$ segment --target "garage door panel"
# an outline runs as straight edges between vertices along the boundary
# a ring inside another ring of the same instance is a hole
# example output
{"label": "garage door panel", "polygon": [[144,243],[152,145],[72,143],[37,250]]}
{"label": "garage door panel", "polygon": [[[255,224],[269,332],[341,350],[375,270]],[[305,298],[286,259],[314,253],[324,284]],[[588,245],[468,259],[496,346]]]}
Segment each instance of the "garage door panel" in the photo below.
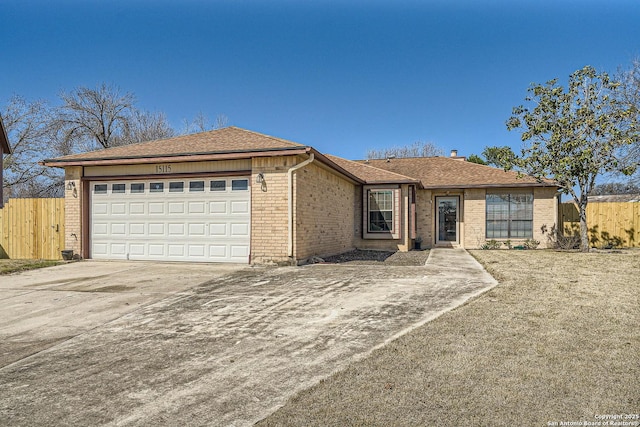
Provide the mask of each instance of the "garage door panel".
{"label": "garage door panel", "polygon": [[230,250],[231,248],[231,256],[236,258],[241,257],[245,257],[249,255],[249,247],[246,245],[231,245]]}
{"label": "garage door panel", "polygon": [[125,235],[126,233],[126,224],[124,223],[113,223],[112,222],[110,231],[111,235]]}
{"label": "garage door panel", "polygon": [[227,246],[225,245],[218,245],[213,244],[209,245],[209,256],[215,258],[227,258]]}
{"label": "garage door panel", "polygon": [[129,235],[132,236],[138,237],[139,236],[144,236],[147,234],[146,230],[145,223],[130,223],[129,226]]}
{"label": "garage door panel", "polygon": [[168,213],[171,214],[184,214],[185,212],[185,203],[181,201],[179,202],[169,202],[168,205]]}
{"label": "garage door panel", "polygon": [[108,213],[108,204],[104,202],[96,202],[92,207],[92,211],[94,215],[107,215]]}
{"label": "garage door panel", "polygon": [[249,224],[245,223],[232,223],[231,226],[231,236],[249,236]]}
{"label": "garage door panel", "polygon": [[163,215],[165,212],[165,202],[149,202],[148,204],[149,214],[152,215]]}
{"label": "garage door panel", "polygon": [[151,243],[148,245],[149,251],[149,256],[156,257],[164,257],[166,256],[165,245],[163,244],[155,244]]}
{"label": "garage door panel", "polygon": [[205,202],[189,202],[188,205],[188,213],[191,214],[204,214],[205,212]]}
{"label": "garage door panel", "polygon": [[185,230],[185,224],[179,223],[169,223],[168,226],[168,235],[171,236],[182,236],[186,235]]}
{"label": "garage door panel", "polygon": [[190,223],[188,226],[188,232],[189,236],[194,237],[200,237],[205,236],[205,229],[206,227],[204,223]]}
{"label": "garage door panel", "polygon": [[94,243],[93,248],[93,255],[96,256],[104,256],[108,255],[108,245],[105,243]]}
{"label": "garage door panel", "polygon": [[165,224],[163,223],[148,223],[148,235],[151,236],[165,236]]}
{"label": "garage door panel", "polygon": [[[232,191],[232,181],[243,181],[248,188],[249,179],[241,178],[205,179],[204,190],[201,183],[191,185],[191,181],[202,181],[202,179],[187,180],[173,179],[137,180],[131,182],[115,181],[91,182],[91,257],[105,259],[138,259],[182,261],[223,262],[248,262],[250,237],[250,190]],[[225,191],[219,191],[222,185],[210,186],[212,180],[224,183]],[[144,190],[137,192],[130,192],[132,182],[138,184],[136,188]]]}
{"label": "garage door panel", "polygon": [[171,257],[184,257],[185,253],[185,245],[183,244],[177,245],[179,244],[169,244],[168,247],[168,256]]}
{"label": "garage door panel", "polygon": [[205,245],[203,244],[192,244],[188,245],[188,253],[190,257],[204,257],[205,255]]}
{"label": "garage door panel", "polygon": [[107,236],[108,234],[108,230],[109,226],[108,223],[94,223],[93,226],[93,235],[96,236]]}
{"label": "garage door panel", "polygon": [[145,205],[146,204],[137,202],[133,203],[133,202],[129,204],[129,213],[132,215],[144,215],[145,213]]}
{"label": "garage door panel", "polygon": [[122,243],[113,243],[109,245],[109,247],[110,253],[114,255],[119,255],[124,256],[126,253],[126,244]]}
{"label": "garage door panel", "polygon": [[231,208],[230,210],[232,214],[248,214],[249,212],[249,202],[247,201],[232,201],[231,204]]}
{"label": "garage door panel", "polygon": [[210,223],[209,228],[209,232],[210,236],[222,237],[226,237],[227,235],[227,225],[229,224],[223,223]]}
{"label": "garage door panel", "polygon": [[133,243],[129,245],[129,254],[132,256],[143,256],[145,255],[145,251],[146,245],[139,243]]}
{"label": "garage door panel", "polygon": [[111,214],[114,215],[125,215],[126,213],[126,204],[124,203],[112,203],[111,206]]}
{"label": "garage door panel", "polygon": [[228,212],[228,203],[225,201],[214,201],[209,203],[209,213],[214,214],[227,214]]}

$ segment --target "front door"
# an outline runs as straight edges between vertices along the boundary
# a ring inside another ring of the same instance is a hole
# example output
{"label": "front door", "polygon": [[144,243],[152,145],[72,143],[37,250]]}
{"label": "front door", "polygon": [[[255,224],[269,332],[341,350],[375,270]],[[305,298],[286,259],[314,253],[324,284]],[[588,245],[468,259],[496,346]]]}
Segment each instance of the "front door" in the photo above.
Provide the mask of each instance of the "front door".
{"label": "front door", "polygon": [[445,244],[443,243],[455,244],[459,243],[459,208],[458,210],[459,199],[457,196],[453,197],[446,196],[448,197],[436,197],[436,203],[437,207],[436,216],[436,224],[437,228],[436,232],[437,236],[436,241],[437,244]]}

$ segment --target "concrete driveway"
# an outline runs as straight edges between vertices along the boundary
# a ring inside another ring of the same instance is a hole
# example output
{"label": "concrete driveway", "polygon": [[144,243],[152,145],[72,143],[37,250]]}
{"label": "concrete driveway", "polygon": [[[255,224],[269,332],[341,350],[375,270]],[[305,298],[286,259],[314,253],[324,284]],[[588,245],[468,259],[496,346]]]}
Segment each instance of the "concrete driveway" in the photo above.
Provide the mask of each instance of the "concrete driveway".
{"label": "concrete driveway", "polygon": [[[0,278],[0,337],[5,363],[0,370],[0,421],[12,425],[249,425],[269,414],[295,394],[403,333],[431,319],[495,285],[495,281],[463,250],[433,250],[425,267],[318,265],[302,267],[260,268],[181,264],[98,263],[86,262]],[[65,303],[53,309],[55,298],[66,298]],[[27,351],[29,339],[40,343]],[[34,348],[43,350],[25,358]],[[72,269],[84,272],[78,277]]]}

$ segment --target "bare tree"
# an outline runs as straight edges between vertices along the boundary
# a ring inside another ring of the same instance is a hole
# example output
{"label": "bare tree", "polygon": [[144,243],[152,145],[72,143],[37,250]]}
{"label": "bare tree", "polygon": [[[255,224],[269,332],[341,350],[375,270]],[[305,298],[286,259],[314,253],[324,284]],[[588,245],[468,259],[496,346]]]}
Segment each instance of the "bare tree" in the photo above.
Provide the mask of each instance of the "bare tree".
{"label": "bare tree", "polygon": [[[122,93],[117,87],[103,83],[95,89],[80,87],[59,96],[63,104],[55,109],[43,101],[29,102],[18,96],[12,97],[4,110],[3,119],[14,153],[4,158],[5,179],[4,190],[8,197],[53,197],[63,195],[62,173],[59,169],[42,167],[39,162],[44,159],[94,150],[171,137],[177,134],[169,123],[164,113],[155,113],[139,110],[135,106],[135,97],[131,92]],[[199,113],[192,122],[187,122],[185,133],[215,129],[226,126],[228,119],[225,115],[219,115],[212,126],[204,113]]]}
{"label": "bare tree", "polygon": [[213,124],[211,124],[209,118],[203,114],[205,113],[199,111],[193,120],[183,119],[183,134],[197,133],[202,132],[219,129],[228,126],[228,122],[229,120],[227,116],[223,114],[219,114],[215,119]]}
{"label": "bare tree", "polygon": [[103,83],[95,89],[80,87],[68,93],[62,93],[60,97],[64,103],[59,109],[59,116],[58,121],[67,145],[74,146],[80,151],[86,151],[98,148],[108,148],[113,146],[118,142],[122,143],[126,140],[122,136],[125,129],[129,126],[134,109],[135,96],[130,93],[121,94],[117,87]]}
{"label": "bare tree", "polygon": [[367,159],[401,158],[416,157],[435,157],[444,155],[444,150],[431,142],[416,141],[413,144],[404,146],[394,146],[390,148],[382,149],[371,149],[367,151]]}
{"label": "bare tree", "polygon": [[[635,121],[640,122],[640,57],[636,57],[632,62],[630,68],[620,68],[615,78],[621,83],[620,94],[622,102],[630,106],[637,116]],[[640,164],[640,141],[636,140],[634,144],[624,147],[620,150],[619,155],[621,164],[625,167],[636,169],[636,173],[629,180],[632,185],[640,186],[640,167],[637,166]]]}
{"label": "bare tree", "polygon": [[228,126],[229,120],[229,118],[224,114],[218,114],[216,117],[213,127],[215,129],[220,129]]}
{"label": "bare tree", "polygon": [[591,195],[609,195],[632,194],[640,194],[640,186],[627,182],[611,182],[609,183],[605,183],[594,186]]}
{"label": "bare tree", "polygon": [[8,197],[56,197],[62,195],[62,174],[60,170],[41,166],[38,162],[47,157],[52,157],[60,154],[60,150],[56,143],[54,136],[55,132],[52,126],[54,112],[45,101],[37,101],[29,102],[19,96],[12,96],[3,110],[3,120],[12,149],[12,153],[4,158],[4,190]]}
{"label": "bare tree", "polygon": [[124,145],[148,141],[153,140],[169,138],[175,136],[175,132],[168,122],[165,114],[161,112],[157,113],[136,110],[132,113],[130,118],[124,125],[121,134],[114,137],[113,146]]}

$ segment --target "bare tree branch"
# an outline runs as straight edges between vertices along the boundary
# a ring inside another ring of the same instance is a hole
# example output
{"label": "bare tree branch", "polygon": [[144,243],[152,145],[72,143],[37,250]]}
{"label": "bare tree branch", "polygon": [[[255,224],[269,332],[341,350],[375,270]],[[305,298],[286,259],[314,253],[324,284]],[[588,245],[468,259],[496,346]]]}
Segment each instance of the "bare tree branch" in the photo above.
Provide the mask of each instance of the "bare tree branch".
{"label": "bare tree branch", "polygon": [[417,141],[410,145],[400,146],[394,146],[390,148],[382,149],[369,149],[367,152],[367,159],[383,159],[393,157],[398,158],[421,157],[435,157],[444,155],[444,150],[441,148],[430,142]]}

